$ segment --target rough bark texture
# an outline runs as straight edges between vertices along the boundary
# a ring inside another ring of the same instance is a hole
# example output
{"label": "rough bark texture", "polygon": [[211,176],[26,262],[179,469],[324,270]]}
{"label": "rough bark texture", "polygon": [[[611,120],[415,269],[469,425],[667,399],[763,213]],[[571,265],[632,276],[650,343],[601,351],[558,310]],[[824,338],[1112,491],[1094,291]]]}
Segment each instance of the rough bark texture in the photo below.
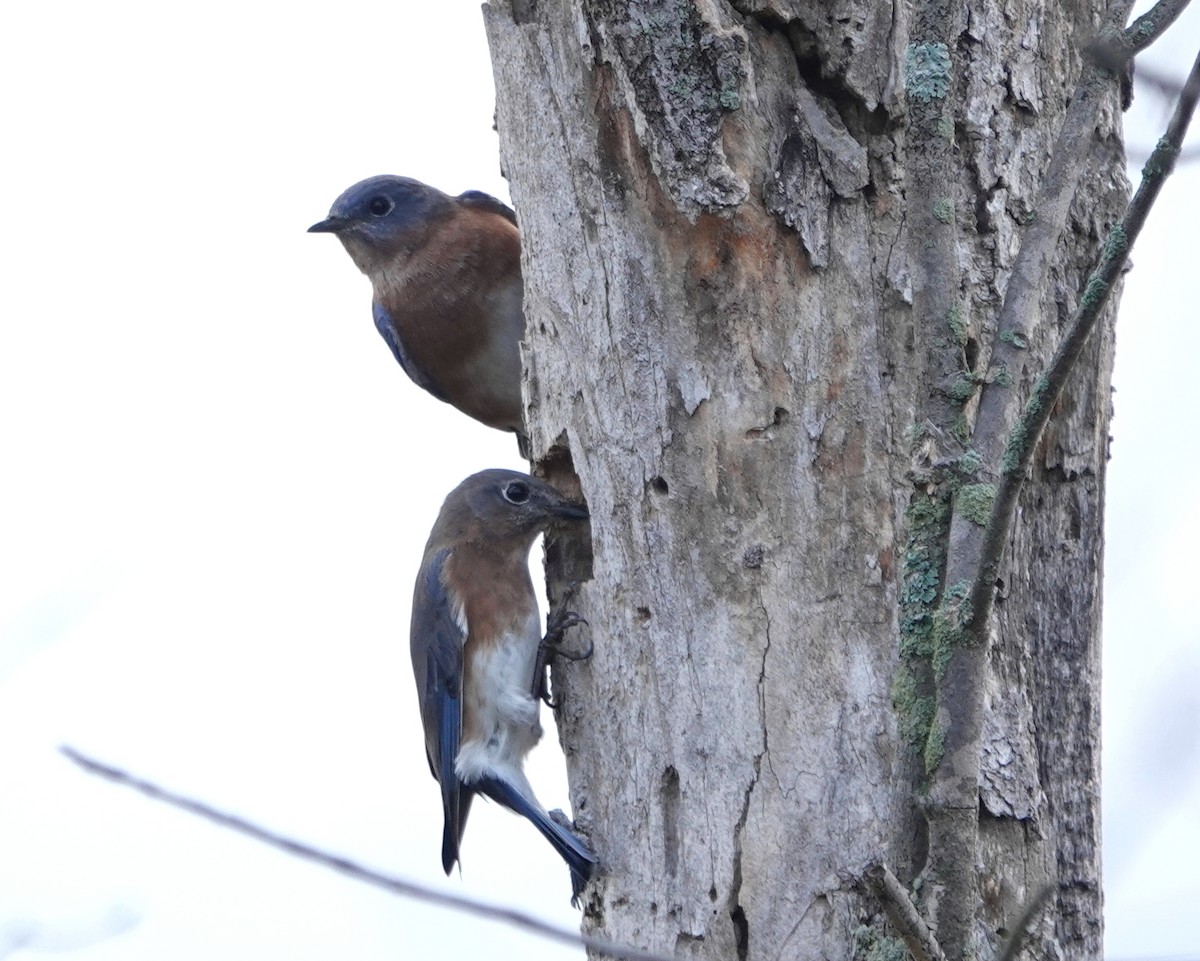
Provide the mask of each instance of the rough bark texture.
{"label": "rough bark texture", "polygon": [[[897,693],[898,650],[911,545],[906,508],[914,490],[912,467],[937,439],[914,453],[912,426],[931,395],[947,388],[926,347],[941,338],[957,342],[966,379],[988,377],[988,347],[1011,264],[1101,5],[984,0],[955,15],[947,30],[954,80],[947,101],[951,170],[944,170],[956,254],[957,314],[932,322],[913,308],[914,215],[903,70],[913,11],[876,0],[740,0],[494,0],[484,8],[496,75],[502,158],[522,227],[526,289],[526,393],[535,458],[556,483],[580,485],[592,512],[591,545],[555,545],[549,555],[552,596],[588,618],[596,648],[592,661],[555,672],[576,815],[605,864],[587,899],[585,926],[614,940],[697,958],[891,958],[899,947],[862,875],[880,861],[920,892],[928,840],[918,800],[926,785],[920,690]],[[1100,950],[1098,767],[1100,539],[1113,338],[1107,321],[1046,435],[1014,534],[994,624],[979,789],[977,954],[990,958],[1024,902],[1047,880],[1065,884],[1030,944],[1034,956],[1096,957]],[[1052,349],[1106,228],[1126,194],[1114,96],[1110,96],[1028,346],[1034,365]],[[970,396],[958,400],[969,429]]]}

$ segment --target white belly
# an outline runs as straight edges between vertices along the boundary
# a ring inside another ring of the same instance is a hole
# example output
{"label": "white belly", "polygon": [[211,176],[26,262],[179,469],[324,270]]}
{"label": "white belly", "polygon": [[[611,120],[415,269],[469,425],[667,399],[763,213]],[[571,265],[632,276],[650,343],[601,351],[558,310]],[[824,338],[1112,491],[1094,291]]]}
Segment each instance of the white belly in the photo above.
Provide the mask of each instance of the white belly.
{"label": "white belly", "polygon": [[469,784],[487,772],[502,778],[532,795],[521,769],[525,757],[541,738],[542,730],[539,722],[540,702],[533,696],[534,674],[540,637],[540,622],[535,613],[523,632],[506,635],[499,643],[474,652],[470,673],[471,681],[464,693],[464,713],[471,717],[472,738],[463,742],[456,760],[456,773],[464,783]]}

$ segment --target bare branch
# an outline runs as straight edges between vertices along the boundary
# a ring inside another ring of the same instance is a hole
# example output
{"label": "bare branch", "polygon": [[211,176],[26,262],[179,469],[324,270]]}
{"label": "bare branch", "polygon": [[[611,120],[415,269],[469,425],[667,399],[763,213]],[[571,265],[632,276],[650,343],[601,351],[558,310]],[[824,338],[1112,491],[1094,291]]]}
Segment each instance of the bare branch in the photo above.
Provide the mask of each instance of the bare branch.
{"label": "bare branch", "polygon": [[153,783],[97,761],[64,744],[59,751],[88,772],[132,788],[151,798],[174,806],[296,856],[325,866],[355,879],[396,894],[496,921],[501,921],[553,941],[583,948],[623,961],[676,961],[671,957],[644,951],[556,927],[525,913],[434,890],[412,882],[382,874],[346,858],[330,854],[303,843],[275,833],[243,819],[218,810],[203,803],[167,790]]}
{"label": "bare branch", "polygon": [[1032,320],[1038,316],[1038,305],[1052,258],[1063,231],[1070,205],[1087,162],[1100,105],[1112,79],[1105,66],[1091,61],[1085,66],[1069,105],[1039,191],[1035,219],[1026,227],[1005,293],[990,362],[993,368],[1006,370],[1009,377],[983,385],[972,443],[986,468],[997,463],[1005,434],[1015,415],[1016,402],[1008,383],[1020,384],[1032,331]]}
{"label": "bare branch", "polygon": [[[981,468],[970,481],[991,483],[1002,452],[1005,439],[1018,413],[1020,402],[1012,385],[1023,383],[1035,318],[1051,261],[1063,232],[1069,210],[1090,151],[1101,103],[1113,80],[1109,66],[1092,58],[1086,61],[1060,128],[1036,204],[1036,216],[1024,230],[999,315],[989,363],[991,368],[1005,373],[982,385],[971,444]],[[985,532],[955,511],[945,583],[958,584],[977,577]],[[1132,3],[1124,2],[1111,11],[1108,32],[1112,33],[1124,20]]]}
{"label": "bare branch", "polygon": [[1165,134],[1144,167],[1141,182],[1120,223],[1113,228],[1104,245],[1099,263],[1092,273],[1069,326],[1044,375],[1038,379],[1022,413],[1009,434],[1001,463],[1001,479],[986,530],[980,568],[970,595],[978,625],[984,623],[991,607],[992,590],[1016,507],[1016,502],[1036,444],[1081,350],[1095,326],[1129,254],[1162,187],[1172,171],[1200,95],[1200,59],[1198,55]]}
{"label": "bare branch", "polygon": [[1095,64],[1114,73],[1124,70],[1132,59],[1151,45],[1164,34],[1188,6],[1191,0],[1160,0],[1156,5],[1123,30],[1109,30],[1085,46],[1084,53]]}
{"label": "bare branch", "polygon": [[869,868],[864,875],[874,895],[881,903],[885,911],[916,961],[945,961],[945,956],[936,938],[910,899],[905,889],[885,863],[879,863]]}
{"label": "bare branch", "polygon": [[[982,586],[994,583],[995,571],[982,568],[984,533],[965,502],[969,494],[991,498],[993,489],[986,474],[999,462],[1006,435],[1019,414],[1020,402],[1010,385],[1021,383],[1032,320],[1037,317],[1045,280],[1092,146],[1100,107],[1112,90],[1112,72],[1088,59],[1066,111],[1036,203],[1036,218],[1024,229],[997,323],[997,337],[992,346],[991,367],[1004,375],[988,379],[979,394],[975,428],[963,459],[953,500],[941,594],[932,618],[936,646],[951,655],[938,665],[931,723],[925,744],[926,764],[932,773],[923,807],[929,828],[928,876],[944,895],[938,906],[938,937],[950,957],[965,957],[969,952],[976,907],[974,881],[978,842],[978,785],[987,662],[987,630],[993,596],[981,604],[977,596]],[[1128,16],[1132,0],[1115,0],[1110,5],[1104,32],[1118,33]]]}
{"label": "bare branch", "polygon": [[1191,0],[1159,0],[1152,9],[1136,19],[1124,32],[1123,37],[1130,56],[1140,53],[1156,41],[1175,21],[1186,8]]}

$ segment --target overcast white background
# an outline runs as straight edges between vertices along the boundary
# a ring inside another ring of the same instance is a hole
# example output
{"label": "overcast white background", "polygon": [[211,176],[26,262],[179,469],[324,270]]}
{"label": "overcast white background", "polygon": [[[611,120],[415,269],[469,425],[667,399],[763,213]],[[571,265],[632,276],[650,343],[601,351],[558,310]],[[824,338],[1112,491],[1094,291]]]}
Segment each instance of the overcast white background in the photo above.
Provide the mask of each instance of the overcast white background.
{"label": "overcast white background", "polygon": [[[571,928],[566,869],[530,827],[485,803],[473,808],[461,879],[440,874],[440,806],[422,754],[407,651],[408,599],[425,536],[447,490],[481,467],[521,467],[512,438],[474,424],[410,385],[372,327],[368,285],[333,238],[304,234],[346,185],[376,172],[408,173],[452,192],[476,187],[507,197],[498,169],[490,64],[477,3],[359,2],[326,8],[220,2],[194,7],[145,3],[8,4],[0,22],[0,217],[0,955],[69,950],[85,961],[466,957],[568,959],[579,952],[376,892],[80,773],[55,752],[64,742],[281,831],[412,879],[524,908]],[[1138,248],[1119,323],[1114,457],[1110,472],[1105,668],[1105,819],[1108,952],[1112,957],[1200,955],[1194,916],[1200,887],[1200,642],[1193,561],[1200,525],[1196,488],[1195,369],[1200,347],[1194,280],[1200,170],[1192,166],[1171,182]],[[548,807],[567,803],[560,759],[539,750],[530,775]],[[1178,26],[1163,66],[1182,78],[1200,39],[1197,16]],[[1139,126],[1131,141],[1147,147],[1158,134]],[[1162,107],[1143,92],[1140,103],[1159,122]]]}

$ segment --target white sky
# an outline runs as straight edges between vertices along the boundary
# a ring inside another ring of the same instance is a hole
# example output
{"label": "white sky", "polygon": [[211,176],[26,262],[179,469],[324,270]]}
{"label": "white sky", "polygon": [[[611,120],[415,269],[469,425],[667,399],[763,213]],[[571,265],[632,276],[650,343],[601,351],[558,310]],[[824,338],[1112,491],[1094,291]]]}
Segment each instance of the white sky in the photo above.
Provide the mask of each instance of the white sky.
{"label": "white sky", "polygon": [[[350,182],[381,171],[412,175],[454,192],[477,187],[507,197],[498,169],[490,69],[478,5],[348,1],[319,12],[218,0],[201,8],[119,1],[107,4],[8,4],[0,28],[3,247],[0,318],[0,958],[23,936],[30,951],[71,950],[84,961],[423,957],[484,949],[497,961],[578,958],[578,952],[373,891],[81,774],[54,752],[62,741],[279,830],[412,879],[512,905],[572,928],[566,868],[530,827],[485,803],[472,810],[462,878],[441,876],[439,799],[422,757],[407,650],[408,602],[421,548],[444,494],[465,475],[487,466],[521,467],[512,438],[476,425],[414,388],[400,373],[369,319],[369,287],[333,238],[303,233]],[[1192,912],[1200,893],[1200,650],[1189,566],[1200,523],[1194,496],[1194,361],[1200,350],[1191,277],[1200,174],[1193,166],[1172,182],[1137,250],[1120,324],[1114,458],[1110,470],[1105,755],[1108,948],[1113,957],[1200,953]],[[565,779],[552,751],[538,752],[530,776],[549,807],[566,804]],[[1197,16],[1176,35],[1173,72],[1184,74],[1200,35]]]}

